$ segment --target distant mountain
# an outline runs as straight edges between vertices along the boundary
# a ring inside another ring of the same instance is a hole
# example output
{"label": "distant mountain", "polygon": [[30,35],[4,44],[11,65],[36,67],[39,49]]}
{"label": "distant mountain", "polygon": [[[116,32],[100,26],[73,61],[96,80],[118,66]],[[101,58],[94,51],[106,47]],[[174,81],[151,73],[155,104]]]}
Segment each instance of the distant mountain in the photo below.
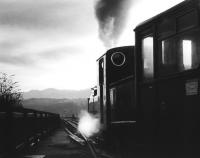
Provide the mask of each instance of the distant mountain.
{"label": "distant mountain", "polygon": [[44,98],[33,98],[31,99],[27,99],[23,101],[23,107],[26,108],[49,112],[61,114],[59,115],[63,116],[72,116],[72,114],[78,116],[81,110],[87,110],[87,99],[62,99]]}
{"label": "distant mountain", "polygon": [[54,98],[59,99],[66,98],[70,99],[79,98],[88,98],[90,94],[90,89],[80,90],[79,91],[73,90],[61,90],[50,88],[49,89],[41,90],[33,90],[26,92],[23,93],[23,97],[24,99],[37,98]]}

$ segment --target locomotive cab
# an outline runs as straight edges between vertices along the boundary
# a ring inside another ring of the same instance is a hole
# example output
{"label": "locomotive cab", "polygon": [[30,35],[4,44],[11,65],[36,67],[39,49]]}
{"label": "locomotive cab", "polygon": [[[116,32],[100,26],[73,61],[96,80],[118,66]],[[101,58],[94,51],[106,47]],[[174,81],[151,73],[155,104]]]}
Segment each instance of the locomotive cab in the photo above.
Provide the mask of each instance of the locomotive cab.
{"label": "locomotive cab", "polygon": [[109,50],[102,56],[97,60],[98,67],[99,71],[98,82],[97,89],[98,87],[98,96],[100,100],[101,122],[103,126],[103,130],[106,131],[107,138],[114,140],[110,137],[118,137],[117,139],[124,134],[130,132],[134,133],[134,130],[136,121],[136,107],[134,103],[134,61],[134,46],[125,46],[123,47],[113,48]]}
{"label": "locomotive cab", "polygon": [[200,147],[200,112],[199,81],[200,75],[199,71],[200,57],[200,19],[199,15],[200,7],[199,1],[193,0],[191,1],[185,1],[161,14],[141,24],[135,29],[136,37],[136,76],[137,122],[137,127],[138,143],[147,145],[158,144],[154,146],[158,150],[164,150],[173,154],[177,153],[196,154],[196,149]]}

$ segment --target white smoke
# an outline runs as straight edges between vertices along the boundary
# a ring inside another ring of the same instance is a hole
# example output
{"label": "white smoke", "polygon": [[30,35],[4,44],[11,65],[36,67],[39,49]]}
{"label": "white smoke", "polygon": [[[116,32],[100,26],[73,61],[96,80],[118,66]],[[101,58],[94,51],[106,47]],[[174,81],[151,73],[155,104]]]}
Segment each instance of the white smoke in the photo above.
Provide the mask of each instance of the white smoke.
{"label": "white smoke", "polygon": [[112,17],[108,17],[110,18],[107,18],[103,28],[100,30],[99,29],[100,36],[99,34],[100,38],[101,39],[102,39],[104,43],[104,46],[107,48],[113,47],[116,43],[117,39],[113,37],[114,24],[115,20],[114,22],[115,19]]}
{"label": "white smoke", "polygon": [[81,111],[80,116],[79,114],[79,118],[78,129],[80,133],[87,137],[90,137],[95,134],[99,132],[100,128],[100,123],[99,118],[95,117],[94,115],[90,114],[86,111]]}

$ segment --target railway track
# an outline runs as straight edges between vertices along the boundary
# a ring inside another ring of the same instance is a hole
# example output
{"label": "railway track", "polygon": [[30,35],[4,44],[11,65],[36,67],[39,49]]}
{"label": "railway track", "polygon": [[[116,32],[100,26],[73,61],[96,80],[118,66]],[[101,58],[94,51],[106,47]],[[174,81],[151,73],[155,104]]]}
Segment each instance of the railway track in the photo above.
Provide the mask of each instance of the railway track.
{"label": "railway track", "polygon": [[68,133],[69,137],[80,144],[80,145],[84,146],[88,146],[89,149],[91,154],[93,157],[94,158],[113,158],[113,157],[109,155],[104,152],[103,152],[99,149],[96,148],[93,140],[92,140],[88,138],[78,131],[78,121],[70,119],[63,119],[64,126],[64,130]]}
{"label": "railway track", "polygon": [[76,121],[68,119],[63,119],[64,126],[64,130],[68,133],[69,137],[80,144],[81,145],[85,145],[85,141],[81,134],[79,133],[77,127],[78,129],[78,121]]}

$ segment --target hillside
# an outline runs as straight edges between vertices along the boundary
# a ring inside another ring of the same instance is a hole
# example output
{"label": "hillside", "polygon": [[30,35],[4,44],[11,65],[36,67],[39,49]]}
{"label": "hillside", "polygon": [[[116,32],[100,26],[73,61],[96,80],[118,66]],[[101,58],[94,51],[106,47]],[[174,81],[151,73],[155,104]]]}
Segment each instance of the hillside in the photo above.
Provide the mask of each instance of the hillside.
{"label": "hillside", "polygon": [[62,99],[44,98],[30,98],[32,99],[27,99],[23,101],[23,107],[26,108],[34,109],[44,111],[55,113],[57,113],[61,115],[62,116],[72,116],[72,114],[76,115],[77,116],[82,109],[87,109],[87,99]]}

